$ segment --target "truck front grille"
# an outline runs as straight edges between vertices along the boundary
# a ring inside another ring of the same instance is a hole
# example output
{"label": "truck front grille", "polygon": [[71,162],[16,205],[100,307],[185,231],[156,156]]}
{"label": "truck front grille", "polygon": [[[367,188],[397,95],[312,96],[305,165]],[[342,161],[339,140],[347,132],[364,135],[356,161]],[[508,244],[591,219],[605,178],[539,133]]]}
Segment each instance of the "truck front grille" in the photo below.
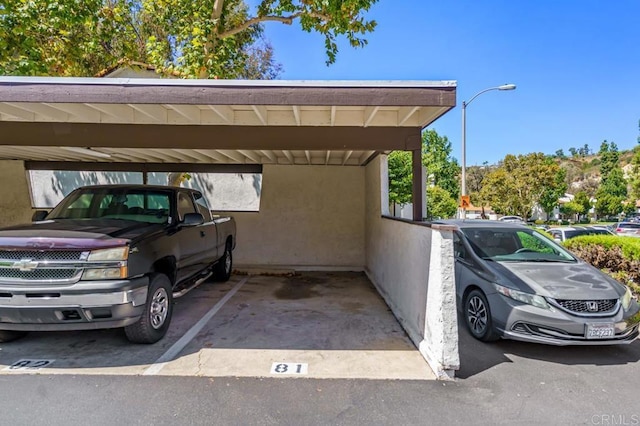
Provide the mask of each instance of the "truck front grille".
{"label": "truck front grille", "polygon": [[80,278],[89,253],[88,251],[54,250],[49,251],[39,250],[0,250],[0,284],[31,284],[35,285],[44,284],[68,284],[77,282]]}
{"label": "truck front grille", "polygon": [[82,259],[84,251],[36,251],[14,250],[0,250],[0,260],[19,261],[24,259],[28,259],[34,261],[76,261]]}
{"label": "truck front grille", "polygon": [[77,281],[79,278],[82,271],[81,269],[57,269],[39,268],[29,271],[23,271],[16,269],[0,268],[0,282],[9,282],[14,281],[25,282],[36,281],[40,283],[47,282],[61,282]]}

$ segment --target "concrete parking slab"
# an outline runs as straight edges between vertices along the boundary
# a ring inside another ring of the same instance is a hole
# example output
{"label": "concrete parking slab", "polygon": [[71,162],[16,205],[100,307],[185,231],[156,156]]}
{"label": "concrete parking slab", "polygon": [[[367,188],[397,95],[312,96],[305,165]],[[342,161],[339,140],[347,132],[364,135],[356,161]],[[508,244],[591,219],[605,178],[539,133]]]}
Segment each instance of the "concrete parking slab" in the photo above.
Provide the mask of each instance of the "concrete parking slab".
{"label": "concrete parking slab", "polygon": [[[277,377],[395,379],[429,380],[434,378],[430,369],[365,275],[361,273],[309,273],[280,276],[234,276],[230,282],[224,284],[207,282],[176,302],[172,325],[167,336],[155,345],[134,345],[129,343],[120,330],[49,333],[31,333],[27,338],[0,346],[0,374],[17,374],[4,368],[21,359],[54,359],[54,363],[36,372],[42,374],[107,374],[130,375],[150,374],[185,376],[232,377]],[[172,347],[208,314],[210,318],[187,344],[166,362],[158,364]],[[224,300],[232,289],[238,292]],[[211,309],[217,306],[218,310],[212,316]]]}

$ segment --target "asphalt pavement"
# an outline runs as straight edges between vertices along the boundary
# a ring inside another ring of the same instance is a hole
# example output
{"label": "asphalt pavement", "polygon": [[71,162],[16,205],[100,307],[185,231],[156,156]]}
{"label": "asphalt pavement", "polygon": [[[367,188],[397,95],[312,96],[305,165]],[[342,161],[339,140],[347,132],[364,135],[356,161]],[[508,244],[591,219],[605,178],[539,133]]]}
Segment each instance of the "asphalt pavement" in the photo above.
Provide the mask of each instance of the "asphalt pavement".
{"label": "asphalt pavement", "polygon": [[[489,345],[476,341],[460,326],[460,368],[455,381],[440,382],[424,372],[425,364],[371,285],[358,274],[310,275],[299,277],[256,278],[247,281],[237,276],[230,283],[205,285],[178,301],[170,333],[156,345],[130,345],[119,330],[58,333],[34,333],[22,340],[0,345],[0,425],[351,425],[493,425],[497,424],[540,425],[640,425],[640,340],[622,346],[556,347],[502,340]],[[309,366],[309,374],[282,376],[268,372],[275,361],[288,359]],[[56,360],[42,368],[13,368],[21,360],[36,357],[43,363],[48,359]],[[157,362],[189,334],[193,334],[166,364]],[[238,292],[223,304],[234,287]]]}

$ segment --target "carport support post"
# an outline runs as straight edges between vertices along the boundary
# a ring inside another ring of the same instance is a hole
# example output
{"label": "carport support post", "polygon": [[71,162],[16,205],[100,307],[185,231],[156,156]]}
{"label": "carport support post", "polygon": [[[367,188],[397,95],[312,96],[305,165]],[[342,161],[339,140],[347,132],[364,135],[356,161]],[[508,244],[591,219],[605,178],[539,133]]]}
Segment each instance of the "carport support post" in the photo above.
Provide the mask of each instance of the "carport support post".
{"label": "carport support post", "polygon": [[422,149],[412,150],[412,169],[413,183],[412,187],[413,215],[413,221],[423,221],[426,216],[425,191],[425,180],[424,175],[425,175],[422,163]]}
{"label": "carport support post", "polygon": [[453,379],[455,371],[459,369],[460,362],[458,348],[458,330],[456,306],[455,277],[453,234],[457,227],[449,225],[442,225],[432,224],[432,233],[425,320],[423,339],[419,346],[419,350],[428,362],[438,379]]}

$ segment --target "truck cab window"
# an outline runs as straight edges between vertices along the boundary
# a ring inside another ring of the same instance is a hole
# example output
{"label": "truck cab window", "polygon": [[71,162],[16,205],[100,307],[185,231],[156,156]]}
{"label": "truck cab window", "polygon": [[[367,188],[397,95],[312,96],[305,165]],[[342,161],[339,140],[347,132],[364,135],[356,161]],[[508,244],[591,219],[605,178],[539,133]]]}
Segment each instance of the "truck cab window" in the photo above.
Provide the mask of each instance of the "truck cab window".
{"label": "truck cab window", "polygon": [[193,202],[190,196],[187,192],[179,192],[177,200],[177,208],[178,218],[180,222],[184,219],[184,215],[188,213],[196,213]]}
{"label": "truck cab window", "polygon": [[207,202],[203,195],[201,193],[195,192],[194,195],[197,211],[202,214],[205,222],[211,221],[212,219],[211,212]]}

